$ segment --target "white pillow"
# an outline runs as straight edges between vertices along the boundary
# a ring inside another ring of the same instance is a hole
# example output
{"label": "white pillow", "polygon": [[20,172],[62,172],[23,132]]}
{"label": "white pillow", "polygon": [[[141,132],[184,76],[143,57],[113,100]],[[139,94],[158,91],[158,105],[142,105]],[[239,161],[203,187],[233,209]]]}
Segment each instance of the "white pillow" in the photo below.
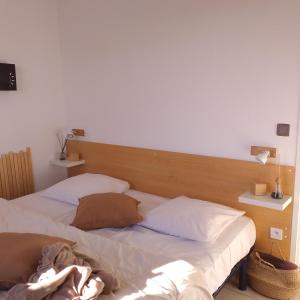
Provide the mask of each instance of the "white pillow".
{"label": "white pillow", "polygon": [[216,240],[226,227],[236,220],[238,217],[242,216],[245,212],[236,210],[225,206],[206,201],[181,196],[167,202],[155,208],[149,212],[144,220],[140,225],[160,232],[184,238],[202,242],[212,242]]}
{"label": "white pillow", "polygon": [[104,175],[98,174],[85,173],[77,176],[71,177],[56,184],[42,191],[41,195],[50,198],[75,205],[78,205],[79,201],[79,198],[96,193],[107,193],[109,192],[122,193],[126,192],[129,188],[129,183],[125,181]]}
{"label": "white pillow", "polygon": [[127,195],[139,201],[140,201],[140,203],[138,207],[139,212],[143,217],[143,219],[145,219],[148,213],[153,209],[166,202],[170,201],[170,199],[168,198],[163,197],[138,191],[134,190],[130,190],[126,192],[126,196]]}

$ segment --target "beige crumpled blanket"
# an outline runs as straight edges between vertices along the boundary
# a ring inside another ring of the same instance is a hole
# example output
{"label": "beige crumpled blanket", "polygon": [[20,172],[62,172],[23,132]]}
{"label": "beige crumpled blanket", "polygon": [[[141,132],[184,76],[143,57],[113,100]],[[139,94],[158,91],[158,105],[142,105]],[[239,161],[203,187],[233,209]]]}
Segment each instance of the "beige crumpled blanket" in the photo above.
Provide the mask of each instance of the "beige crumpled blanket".
{"label": "beige crumpled blanket", "polygon": [[[108,294],[115,291],[119,288],[119,282],[116,278],[102,270],[97,262],[90,258],[73,250],[71,246],[63,243],[57,243],[43,248],[42,257],[37,268],[37,272],[30,277],[27,284],[18,284],[11,289],[8,293],[7,300],[39,300],[43,299],[50,300],[71,299],[90,300],[97,299],[100,294]],[[26,259],[26,255],[24,252],[24,259]]]}

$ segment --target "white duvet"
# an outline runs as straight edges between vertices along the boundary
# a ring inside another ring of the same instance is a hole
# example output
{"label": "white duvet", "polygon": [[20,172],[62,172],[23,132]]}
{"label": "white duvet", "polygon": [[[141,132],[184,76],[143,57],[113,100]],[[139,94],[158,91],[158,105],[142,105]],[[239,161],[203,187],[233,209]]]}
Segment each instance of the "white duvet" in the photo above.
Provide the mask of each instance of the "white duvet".
{"label": "white duvet", "polygon": [[[0,198],[0,232],[24,232],[37,233],[58,236],[78,242],[78,247],[80,251],[93,257],[99,261],[107,271],[111,271],[118,276],[121,282],[121,288],[115,295],[105,296],[101,296],[100,299],[116,299],[128,300],[141,299],[200,300],[211,300],[213,299],[207,290],[204,277],[199,270],[195,269],[192,265],[183,260],[173,260],[169,257],[155,254],[120,243],[117,241],[82,231],[70,226],[55,222],[49,218],[23,209],[14,204]],[[5,300],[5,294],[3,296]]]}

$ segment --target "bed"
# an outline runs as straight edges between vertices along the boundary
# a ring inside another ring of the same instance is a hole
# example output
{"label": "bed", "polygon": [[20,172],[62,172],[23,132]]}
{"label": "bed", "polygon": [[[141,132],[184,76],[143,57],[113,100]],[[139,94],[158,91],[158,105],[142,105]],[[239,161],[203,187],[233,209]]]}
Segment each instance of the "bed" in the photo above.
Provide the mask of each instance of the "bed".
{"label": "bed", "polygon": [[[177,270],[181,268],[184,275],[186,266],[189,266],[197,275],[200,285],[186,298],[179,299],[209,299],[205,293],[215,296],[219,289],[237,264],[246,257],[253,246],[255,242],[256,234],[255,226],[252,220],[245,216],[241,216],[234,223],[230,225],[214,243],[202,243],[188,240],[157,232],[138,225],[133,226],[122,229],[101,229],[90,231],[91,234],[113,241],[151,256],[155,257],[154,261],[162,261],[164,265],[173,263]],[[76,213],[76,206],[42,196],[41,193],[36,193],[10,201],[15,205],[22,209],[36,213],[41,216],[45,216],[57,222],[67,225],[71,223]],[[143,214],[164,202],[170,200],[167,198],[159,197],[160,200],[156,203],[149,202],[154,195],[131,190],[125,193],[133,197],[142,202],[141,213]],[[137,286],[133,294],[138,296],[132,296],[132,291],[129,293],[131,296],[117,295],[118,299],[139,299],[139,293],[145,293],[140,291],[140,287]],[[166,292],[169,296],[163,296],[167,299],[173,299],[172,293]],[[159,295],[154,297],[159,300]]]}
{"label": "bed", "polygon": [[[272,245],[268,237],[270,225],[285,229],[285,237],[279,244],[284,253],[288,258],[290,250],[292,205],[283,211],[271,210],[248,205],[238,202],[238,196],[247,190],[254,181],[267,183],[270,187],[276,178],[277,166],[270,164],[262,166],[249,161],[245,161],[123,146],[73,140],[68,143],[68,153],[79,153],[85,164],[68,169],[68,177],[73,177],[84,173],[102,174],[127,181],[130,185],[130,189],[123,192],[143,202],[138,208],[143,216],[154,211],[158,207],[164,206],[163,201],[170,202],[180,195],[185,195],[191,198],[205,200],[246,212],[245,216],[240,216],[224,230],[217,240],[207,243],[193,241],[166,234],[138,225],[120,229],[105,228],[91,231],[87,233],[68,225],[73,221],[79,196],[75,205],[50,199],[42,193],[36,193],[10,201],[0,200],[0,232],[29,232],[53,235],[77,241],[84,253],[109,262],[111,270],[118,273],[121,283],[121,290],[111,297],[102,296],[106,299],[134,300],[138,299],[203,300],[212,299],[220,290],[231,274],[238,270],[240,274],[239,289],[246,289],[246,275],[247,257],[253,246],[262,251],[268,252]],[[290,166],[281,166],[283,180],[282,187],[285,194],[293,195],[294,168]],[[147,200],[153,198],[152,194],[164,196],[154,205]]]}
{"label": "bed", "polygon": [[[247,162],[185,154],[76,141],[69,144],[69,151],[79,152],[85,161],[84,165],[72,168],[67,172],[70,178],[87,173],[107,175],[130,183],[130,190],[121,192],[140,201],[139,211],[143,217],[166,203],[174,201],[174,197],[185,195],[195,199],[209,200],[211,203],[224,205],[245,212],[252,218],[240,216],[213,242],[207,243],[181,238],[139,225],[118,229],[109,228],[94,230],[87,233],[68,225],[74,218],[80,197],[76,197],[76,203],[55,200],[55,197],[46,197],[44,191],[9,201],[0,200],[0,231],[17,232],[29,232],[53,235],[77,241],[83,251],[100,260],[108,261],[111,265],[111,270],[118,273],[121,283],[121,290],[111,297],[103,296],[103,299],[111,299],[134,300],[138,299],[203,300],[212,299],[219,291],[230,275],[236,270],[240,270],[240,289],[246,289],[245,281],[247,257],[254,244],[264,251],[269,245],[267,238],[270,223],[265,221],[265,209],[257,209],[238,203],[237,196],[247,188],[255,178],[272,183],[272,165],[263,170],[259,165]],[[277,220],[286,226],[286,217],[291,211],[281,212],[272,212],[272,220]],[[284,185],[286,191],[290,191],[292,179]],[[283,240],[284,250],[289,251],[287,240]],[[285,171],[292,178],[294,173],[288,167]],[[78,185],[80,191],[83,185]],[[165,196],[156,196],[148,193]]]}

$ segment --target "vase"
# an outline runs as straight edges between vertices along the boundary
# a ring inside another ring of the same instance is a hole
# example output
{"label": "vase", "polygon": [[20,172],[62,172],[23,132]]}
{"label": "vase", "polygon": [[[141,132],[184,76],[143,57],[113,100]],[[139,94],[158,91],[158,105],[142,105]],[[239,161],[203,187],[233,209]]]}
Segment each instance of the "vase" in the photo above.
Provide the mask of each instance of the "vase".
{"label": "vase", "polygon": [[66,153],[64,152],[60,152],[59,159],[60,160],[66,160]]}

